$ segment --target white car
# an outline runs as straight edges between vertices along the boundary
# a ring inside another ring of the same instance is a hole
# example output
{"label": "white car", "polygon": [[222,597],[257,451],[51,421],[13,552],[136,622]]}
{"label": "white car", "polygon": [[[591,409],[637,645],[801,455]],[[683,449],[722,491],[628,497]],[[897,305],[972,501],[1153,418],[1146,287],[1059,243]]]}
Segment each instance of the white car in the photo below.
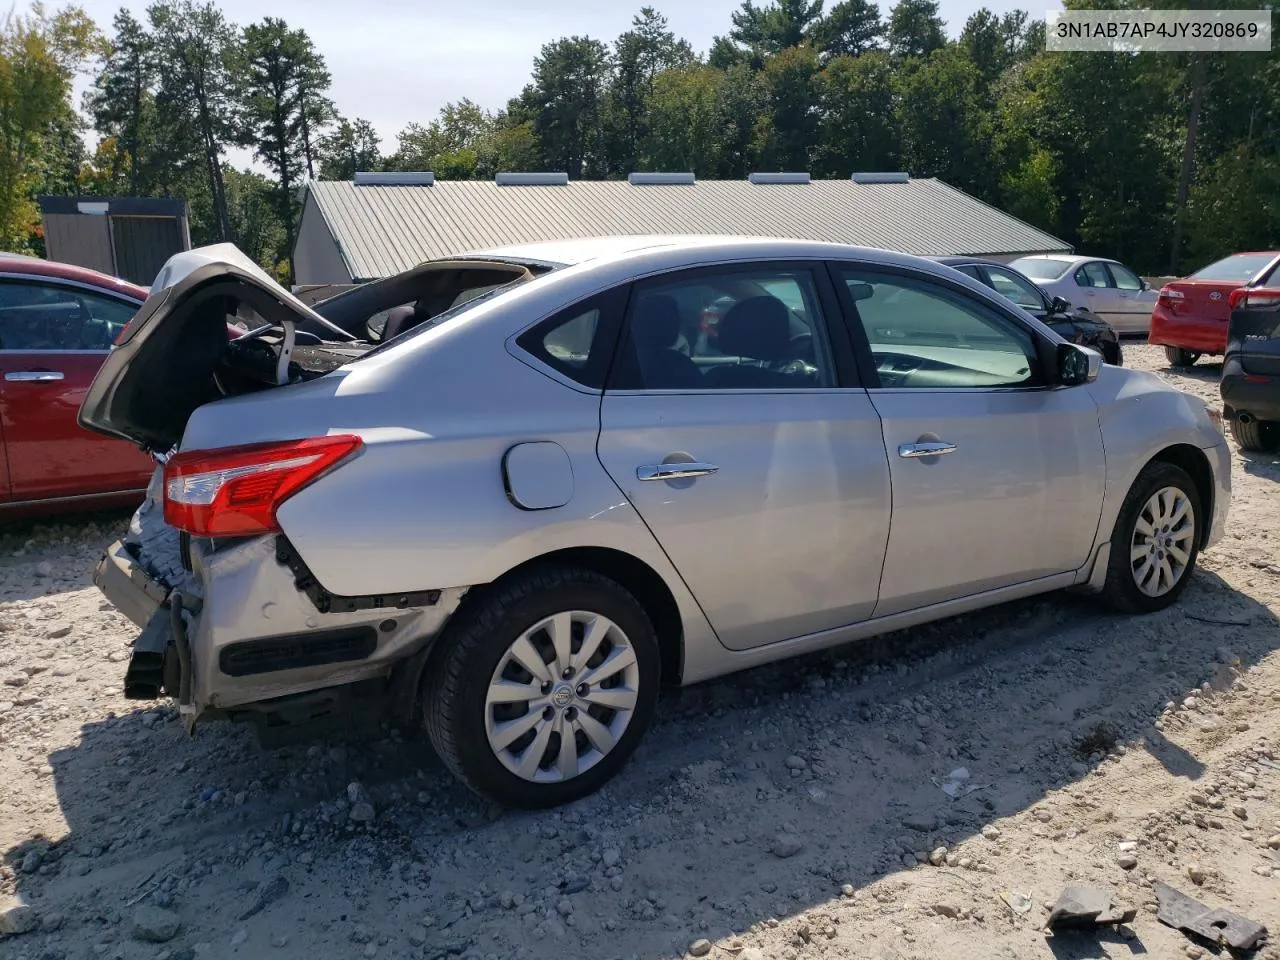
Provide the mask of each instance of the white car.
{"label": "white car", "polygon": [[1135,272],[1117,261],[1086,256],[1047,254],[1023,257],[1012,262],[1010,266],[1028,276],[1050,296],[1061,296],[1074,306],[1083,307],[1100,316],[1119,334],[1145,334],[1149,331],[1151,314],[1159,296]]}

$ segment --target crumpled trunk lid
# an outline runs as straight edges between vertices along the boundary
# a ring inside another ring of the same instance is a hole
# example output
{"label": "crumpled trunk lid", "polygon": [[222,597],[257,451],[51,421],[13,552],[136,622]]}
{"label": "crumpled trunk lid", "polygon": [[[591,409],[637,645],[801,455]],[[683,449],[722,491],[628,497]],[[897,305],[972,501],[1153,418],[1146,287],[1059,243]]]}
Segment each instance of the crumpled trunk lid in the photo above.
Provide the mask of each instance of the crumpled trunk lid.
{"label": "crumpled trunk lid", "polygon": [[[191,413],[200,406],[227,397],[323,375],[370,349],[302,304],[230,244],[179,253],[164,265],[148,298],[121,335],[92,382],[77,417],[84,428],[134,442],[154,453],[166,453],[178,444]],[[250,333],[238,337],[229,325],[235,320],[248,321]],[[314,334],[296,335],[298,325],[323,332],[325,340]]]}

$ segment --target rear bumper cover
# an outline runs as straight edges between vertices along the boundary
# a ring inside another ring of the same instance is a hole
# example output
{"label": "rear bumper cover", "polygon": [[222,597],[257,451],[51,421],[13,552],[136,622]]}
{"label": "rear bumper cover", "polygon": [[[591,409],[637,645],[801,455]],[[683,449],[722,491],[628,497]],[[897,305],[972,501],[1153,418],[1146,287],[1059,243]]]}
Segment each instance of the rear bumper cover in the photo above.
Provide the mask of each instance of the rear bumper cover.
{"label": "rear bumper cover", "polygon": [[166,600],[170,591],[168,587],[147,574],[121,541],[115,541],[106,551],[94,570],[93,582],[114,606],[140,628],[145,628],[157,610]]}
{"label": "rear bumper cover", "polygon": [[1220,386],[1221,396],[1225,406],[1224,415],[1225,419],[1235,419],[1240,412],[1246,412],[1258,420],[1280,422],[1280,377],[1246,376],[1242,373],[1234,373],[1224,370]]}
{"label": "rear bumper cover", "polygon": [[1177,316],[1158,305],[1152,313],[1148,344],[1182,348],[1196,353],[1220,355],[1226,351],[1228,322],[1201,318]]}

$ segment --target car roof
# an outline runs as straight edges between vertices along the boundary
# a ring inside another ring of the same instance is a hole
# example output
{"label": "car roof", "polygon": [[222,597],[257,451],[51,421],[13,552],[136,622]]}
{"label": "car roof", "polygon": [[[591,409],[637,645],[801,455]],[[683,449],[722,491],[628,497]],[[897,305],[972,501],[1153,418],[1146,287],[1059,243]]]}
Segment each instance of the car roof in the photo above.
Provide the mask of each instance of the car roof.
{"label": "car roof", "polygon": [[556,266],[571,266],[597,259],[609,259],[635,252],[656,247],[702,246],[717,241],[748,238],[713,235],[623,235],[543,241],[477,250],[463,254],[462,258],[485,258],[506,259]]}
{"label": "car roof", "polygon": [[0,276],[17,277],[21,276],[64,280],[82,284],[141,301],[146,299],[148,292],[146,288],[92,269],[66,263],[45,260],[20,254],[0,253]]}
{"label": "car roof", "polygon": [[485,258],[504,259],[562,267],[601,265],[665,253],[663,259],[671,268],[687,253],[690,266],[709,261],[757,257],[764,259],[856,259],[880,264],[913,267],[924,265],[941,266],[929,258],[887,250],[830,242],[756,236],[709,235],[651,235],[615,236],[534,243],[481,250],[446,259]]}
{"label": "car roof", "polygon": [[929,256],[928,259],[950,266],[974,264],[987,266],[1004,267],[1012,269],[1008,263],[988,258],[977,256]]}

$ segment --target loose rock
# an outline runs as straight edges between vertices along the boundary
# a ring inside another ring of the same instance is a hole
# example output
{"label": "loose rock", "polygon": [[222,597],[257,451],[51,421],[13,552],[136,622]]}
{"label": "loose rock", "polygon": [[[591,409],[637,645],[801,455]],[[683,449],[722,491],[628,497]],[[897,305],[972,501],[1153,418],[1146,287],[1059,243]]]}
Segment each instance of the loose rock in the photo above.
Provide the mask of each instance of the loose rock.
{"label": "loose rock", "polygon": [[770,847],[771,852],[777,857],[786,859],[796,855],[803,849],[803,843],[798,836],[787,833],[779,833],[774,838]]}
{"label": "loose rock", "polygon": [[169,941],[177,934],[181,926],[181,919],[176,913],[154,906],[147,905],[138,908],[134,915],[132,933],[134,938],[143,942],[162,943]]}
{"label": "loose rock", "polygon": [[703,957],[708,955],[711,951],[712,945],[710,941],[704,938],[694,941],[689,948],[689,954],[695,957]]}

